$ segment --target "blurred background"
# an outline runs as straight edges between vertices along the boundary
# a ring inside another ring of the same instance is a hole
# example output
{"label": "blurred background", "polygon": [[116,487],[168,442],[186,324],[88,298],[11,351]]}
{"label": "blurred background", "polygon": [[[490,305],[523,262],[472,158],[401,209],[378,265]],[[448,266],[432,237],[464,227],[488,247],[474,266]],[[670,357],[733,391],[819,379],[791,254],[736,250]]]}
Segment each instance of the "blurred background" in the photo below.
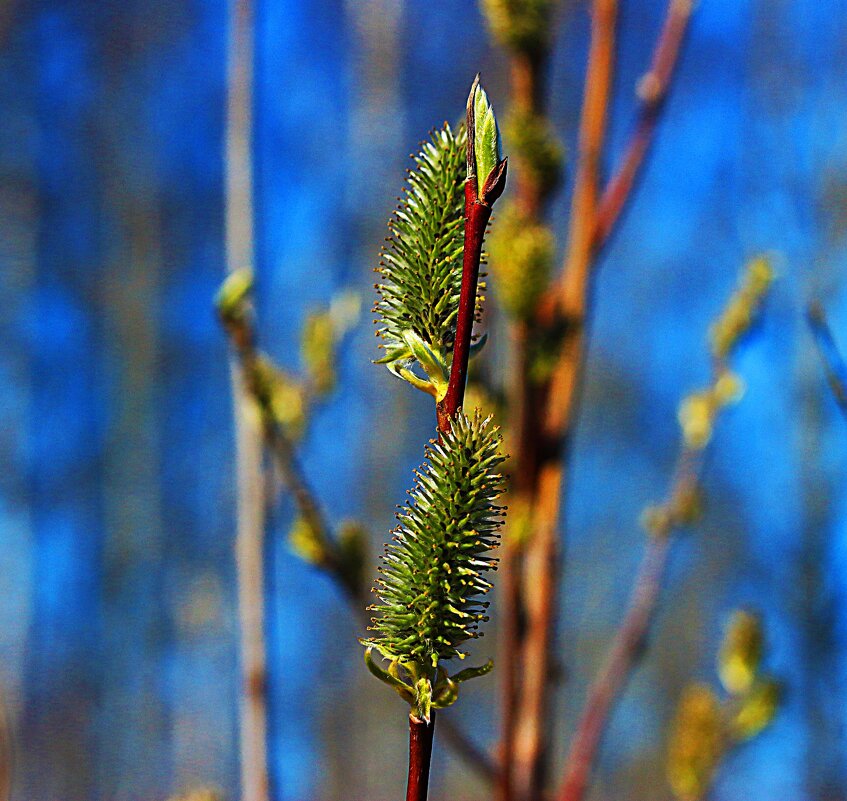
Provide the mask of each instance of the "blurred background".
{"label": "blurred background", "polygon": [[[228,6],[220,0],[0,0],[0,696],[14,744],[14,798],[29,801],[152,801],[201,785],[238,797],[238,774],[233,425],[227,342],[214,317],[211,300],[224,275],[224,137]],[[713,799],[795,801],[847,799],[847,484],[847,425],[829,392],[803,314],[809,300],[821,298],[837,338],[847,345],[847,82],[847,13],[839,0],[700,0],[650,161],[619,231],[600,261],[586,385],[574,453],[560,651],[567,678],[560,696],[558,751],[623,608],[644,541],[638,513],[665,493],[677,449],[677,401],[709,380],[705,333],[749,256],[772,251],[779,276],[760,326],[736,361],[747,394],[717,427],[706,473],[704,520],[679,540],[649,649],[612,721],[591,799],[667,799],[662,767],[667,727],[682,687],[694,678],[714,683],[714,658],[727,612],[741,605],[761,611],[768,633],[767,667],[786,684],[785,700],[772,727],[728,758],[714,785]],[[367,310],[381,241],[413,148],[434,125],[460,117],[470,82],[480,69],[495,107],[506,92],[505,58],[490,43],[475,0],[258,0],[256,7],[254,139],[257,300],[261,343],[284,367],[298,369],[300,328],[308,311],[346,288],[361,292]],[[285,540],[293,509],[285,497],[273,509],[267,557],[271,771],[278,800],[397,798],[405,778],[405,707],[362,668],[359,626],[330,580],[292,555]],[[367,311],[339,355],[339,390],[314,414],[300,449],[304,470],[335,522],[351,515],[366,521],[379,550],[433,426],[431,405],[380,367]],[[647,65],[665,0],[624,0],[609,153],[614,163],[631,128],[634,84]],[[562,6],[550,79],[551,113],[569,152],[573,152],[589,30],[586,3],[573,0]],[[491,745],[496,717],[494,678],[470,684],[454,714]],[[435,798],[481,798],[485,788],[438,743],[432,786]],[[569,179],[551,208],[553,228],[565,232]],[[492,637],[477,644],[479,655],[494,654]]]}

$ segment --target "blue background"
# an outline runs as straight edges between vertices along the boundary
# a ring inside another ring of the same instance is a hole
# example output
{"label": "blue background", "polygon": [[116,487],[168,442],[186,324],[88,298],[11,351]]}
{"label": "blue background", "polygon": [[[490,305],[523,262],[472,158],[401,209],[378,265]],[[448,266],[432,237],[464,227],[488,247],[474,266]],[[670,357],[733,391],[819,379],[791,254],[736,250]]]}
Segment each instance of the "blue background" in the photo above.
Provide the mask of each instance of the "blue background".
{"label": "blue background", "polygon": [[[16,741],[16,797],[28,801],[149,801],[201,783],[237,793],[233,444],[226,343],[211,313],[211,299],[224,273],[222,170],[227,7],[219,0],[8,0],[0,6],[0,686]],[[719,424],[706,476],[707,508],[703,522],[679,540],[650,649],[613,720],[592,798],[668,799],[662,779],[664,732],[682,685],[694,678],[715,682],[713,659],[725,614],[742,604],[763,612],[769,636],[768,668],[784,680],[788,693],[775,725],[724,763],[712,796],[723,801],[828,801],[847,797],[844,730],[847,701],[847,491],[847,428],[826,388],[802,314],[809,299],[822,297],[836,333],[847,346],[847,299],[841,273],[847,254],[847,12],[838,0],[700,0],[651,159],[621,227],[600,262],[587,380],[571,481],[561,654],[569,674],[557,718],[566,732],[621,612],[643,544],[638,511],[664,495],[677,445],[678,398],[709,380],[704,333],[750,255],[774,252],[780,276],[761,326],[735,365],[747,384],[746,398]],[[505,58],[490,45],[473,0],[269,0],[258,3],[255,116],[257,264],[262,343],[283,365],[297,370],[299,325],[310,308],[349,286],[370,297],[371,272],[410,151],[432,126],[460,115],[471,77],[480,68],[495,106],[506,97]],[[362,669],[357,626],[332,584],[290,555],[284,544],[291,503],[276,508],[268,555],[273,773],[280,800],[397,798],[404,771],[404,707]],[[313,420],[302,451],[305,471],[336,519],[359,515],[382,543],[432,423],[430,404],[371,363],[375,344],[366,318],[341,354],[342,388]],[[631,127],[635,82],[644,70],[665,7],[662,0],[625,1],[608,158],[614,165]],[[587,43],[586,4],[572,1],[563,10],[550,82],[552,115],[572,153]],[[494,734],[494,679],[478,681],[456,710],[486,743]],[[433,780],[435,797],[480,798],[485,790],[440,749]],[[560,234],[567,220],[567,184],[552,206],[550,220]]]}

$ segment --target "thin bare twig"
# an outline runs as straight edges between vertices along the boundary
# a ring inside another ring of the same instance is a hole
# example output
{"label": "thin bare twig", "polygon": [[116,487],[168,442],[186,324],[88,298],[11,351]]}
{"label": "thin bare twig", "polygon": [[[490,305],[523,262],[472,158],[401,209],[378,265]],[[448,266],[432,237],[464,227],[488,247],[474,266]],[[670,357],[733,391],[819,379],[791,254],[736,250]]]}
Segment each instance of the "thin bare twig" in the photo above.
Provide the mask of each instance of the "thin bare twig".
{"label": "thin bare twig", "polygon": [[[249,393],[237,368],[233,366],[232,381],[236,420],[237,518],[236,550],[242,681],[240,711],[240,745],[241,793],[243,801],[269,801],[269,779],[267,750],[266,645],[264,630],[264,568],[263,549],[266,519],[261,433],[249,413]],[[253,10],[251,0],[231,0],[229,12],[228,55],[228,88],[226,118],[226,200],[225,209],[227,270],[231,272],[252,265],[254,254],[251,145],[252,135],[253,41]]]}
{"label": "thin bare twig", "polygon": [[[598,674],[591,686],[567,757],[563,783],[557,801],[582,801],[588,786],[599,746],[615,703],[642,653],[645,640],[658,603],[674,529],[685,522],[668,513],[652,533],[638,571],[627,612],[616,634]],[[668,503],[671,507],[682,498],[691,498],[696,491],[701,460],[698,453],[685,448],[680,455]]]}
{"label": "thin bare twig", "polygon": [[842,413],[847,417],[847,367],[830,329],[822,305],[814,301],[807,310],[807,320],[823,365],[827,381],[837,404]]}
{"label": "thin bare twig", "polygon": [[642,77],[637,86],[637,92],[640,102],[635,130],[627,146],[620,165],[608,182],[599,201],[595,223],[593,247],[598,250],[609,238],[632,191],[648,150],[653,140],[660,113],[676,67],[680,50],[692,12],[692,0],[669,0],[665,21],[655,47],[649,71]]}

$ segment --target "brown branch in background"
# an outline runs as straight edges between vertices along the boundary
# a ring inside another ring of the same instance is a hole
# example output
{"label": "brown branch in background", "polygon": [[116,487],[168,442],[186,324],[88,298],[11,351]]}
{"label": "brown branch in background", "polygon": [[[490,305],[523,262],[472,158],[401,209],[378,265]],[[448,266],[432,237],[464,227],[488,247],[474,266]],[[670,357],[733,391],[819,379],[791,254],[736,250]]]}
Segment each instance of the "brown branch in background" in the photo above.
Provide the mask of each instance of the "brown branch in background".
{"label": "brown branch in background", "polygon": [[[268,713],[266,693],[267,654],[264,627],[264,566],[263,549],[266,519],[261,433],[250,413],[249,392],[237,368],[233,365],[232,374],[236,438],[237,501],[237,529],[236,546],[241,674],[240,725],[240,762],[241,798],[245,801],[269,801],[269,780],[267,747]],[[225,149],[225,192],[226,255],[228,272],[252,267],[254,255],[251,146],[252,134],[253,46],[253,10],[251,0],[230,0],[227,51],[228,62]]]}
{"label": "brown branch in background", "polygon": [[598,674],[591,686],[568,753],[562,786],[557,801],[582,801],[585,795],[602,736],[607,726],[613,707],[633,670],[642,651],[649,627],[657,606],[674,529],[690,521],[690,509],[696,504],[699,461],[695,452],[685,448],[680,458],[667,511],[652,531],[637,574],[628,609]]}
{"label": "brown branch in background", "polygon": [[587,295],[600,167],[613,70],[618,0],[593,0],[590,54],[586,76],[580,132],[580,155],[572,204],[567,259],[562,279],[560,307],[568,328],[549,390],[540,433],[539,462],[532,513],[532,534],[524,558],[522,583],[526,618],[525,641],[521,656],[522,679],[515,720],[514,797],[520,801],[533,801],[541,797],[545,786],[551,717],[550,682],[552,671],[552,651],[560,573],[559,542],[559,505],[563,471],[563,443],[569,433],[575,398],[582,373],[584,338],[583,324],[587,307]]}
{"label": "brown branch in background", "polygon": [[741,391],[740,381],[730,372],[728,360],[748,331],[760,308],[773,278],[773,271],[767,259],[760,257],[750,262],[737,289],[709,331],[713,363],[711,387],[689,395],[680,407],[679,416],[683,442],[669,496],[662,506],[647,511],[644,522],[650,537],[634,586],[629,607],[599,672],[589,690],[568,755],[558,801],[581,801],[585,797],[600,744],[616,702],[641,655],[646,636],[657,606],[673,533],[696,520],[699,512],[699,477],[702,469],[704,449],[711,438],[716,418],[722,409],[737,400]]}
{"label": "brown branch in background", "polygon": [[692,12],[692,0],[669,0],[666,17],[654,51],[649,71],[638,81],[637,92],[640,102],[635,130],[627,146],[620,165],[603,190],[597,209],[593,241],[593,249],[599,249],[608,239],[629,197],[652,140],[677,62],[680,50]]}
{"label": "brown branch in background", "polygon": [[847,366],[831,332],[823,307],[819,302],[812,302],[807,311],[807,321],[824,368],[827,381],[837,404],[842,413],[847,417]]}
{"label": "brown branch in background", "polygon": [[[523,545],[521,536],[509,536],[508,531],[503,543],[500,568],[499,626],[500,726],[501,732],[498,752],[499,776],[496,791],[497,801],[513,801],[513,767],[518,703],[522,670],[523,610],[523,594],[521,580]],[[535,480],[537,457],[539,392],[531,377],[532,347],[536,334],[531,320],[517,320],[510,327],[514,357],[511,386],[509,393],[515,425],[511,463],[513,472],[510,489],[516,508],[527,509]],[[549,40],[543,36],[532,51],[512,50],[510,54],[510,73],[512,112],[534,120],[546,119],[545,86],[549,48]],[[536,170],[518,168],[515,173],[515,198],[521,213],[532,223],[541,224],[545,198],[550,192],[540,185]]]}

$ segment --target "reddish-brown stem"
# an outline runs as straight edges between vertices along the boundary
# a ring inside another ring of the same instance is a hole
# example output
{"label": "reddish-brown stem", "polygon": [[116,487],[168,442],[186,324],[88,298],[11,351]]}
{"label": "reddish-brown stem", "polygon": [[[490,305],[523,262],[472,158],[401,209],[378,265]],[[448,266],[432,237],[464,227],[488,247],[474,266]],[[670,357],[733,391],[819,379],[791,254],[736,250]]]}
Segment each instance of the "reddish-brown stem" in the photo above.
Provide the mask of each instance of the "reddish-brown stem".
{"label": "reddish-brown stem", "polygon": [[[566,760],[563,782],[557,797],[558,801],[582,801],[588,788],[592,770],[601,741],[615,704],[637,662],[658,603],[672,536],[675,529],[686,522],[688,514],[680,511],[680,505],[687,506],[697,490],[703,452],[684,447],[680,454],[666,507],[667,512],[658,528],[652,532],[637,575],[627,612],[617,631],[601,668],[590,689]],[[719,375],[726,367],[719,361],[714,367],[714,376]]]}
{"label": "reddish-brown stem", "polygon": [[652,538],[649,542],[641,564],[628,611],[617,633],[603,665],[591,688],[568,755],[564,780],[558,797],[558,801],[582,801],[587,788],[598,747],[613,705],[631,672],[640,652],[656,607],[667,560],[670,542],[667,536]]}
{"label": "reddish-brown stem", "polygon": [[426,801],[427,797],[436,713],[432,712],[429,723],[413,715],[409,716],[409,768],[406,797],[406,801]]}
{"label": "reddish-brown stem", "polygon": [[480,261],[485,231],[491,215],[491,206],[478,200],[476,190],[476,179],[470,178],[465,185],[465,235],[463,257],[462,279],[453,356],[447,391],[444,398],[437,405],[437,420],[439,433],[449,430],[451,418],[455,416],[463,401],[464,397],[473,327],[476,314],[476,300]]}
{"label": "reddish-brown stem", "polygon": [[609,237],[631,193],[647,152],[652,142],[662,106],[673,75],[692,11],[692,0],[669,0],[666,17],[654,50],[650,70],[640,79],[637,90],[640,101],[635,131],[628,144],[620,165],[607,184],[599,201],[595,223],[593,247],[599,250]]}
{"label": "reddish-brown stem", "polygon": [[553,633],[556,620],[560,565],[558,530],[565,440],[569,431],[582,374],[585,319],[601,151],[604,139],[614,60],[617,8],[617,0],[594,0],[592,11],[592,32],[580,127],[580,156],[572,203],[567,258],[560,288],[559,306],[568,326],[557,365],[551,380],[540,433],[542,450],[532,503],[533,531],[524,560],[523,586],[525,595],[526,629],[522,658],[522,682],[515,726],[514,795],[518,801],[534,801],[544,794],[551,714],[550,697]]}
{"label": "reddish-brown stem", "polygon": [[[500,773],[496,793],[496,801],[512,801],[512,770],[515,742],[516,705],[520,690],[523,606],[521,581],[522,545],[519,537],[506,536],[503,544],[500,567],[500,632],[499,661],[501,716],[501,736],[499,746]],[[511,327],[513,358],[510,398],[515,432],[511,461],[513,473],[510,489],[516,508],[527,508],[535,480],[537,461],[539,391],[530,376],[531,354],[535,327],[531,321],[517,321]],[[510,57],[511,102],[514,112],[541,119],[545,112],[545,77],[548,52],[545,45],[531,52],[513,51]],[[516,205],[528,221],[541,224],[544,202],[549,188],[542,188],[536,171],[524,168],[516,173],[514,196]]]}

